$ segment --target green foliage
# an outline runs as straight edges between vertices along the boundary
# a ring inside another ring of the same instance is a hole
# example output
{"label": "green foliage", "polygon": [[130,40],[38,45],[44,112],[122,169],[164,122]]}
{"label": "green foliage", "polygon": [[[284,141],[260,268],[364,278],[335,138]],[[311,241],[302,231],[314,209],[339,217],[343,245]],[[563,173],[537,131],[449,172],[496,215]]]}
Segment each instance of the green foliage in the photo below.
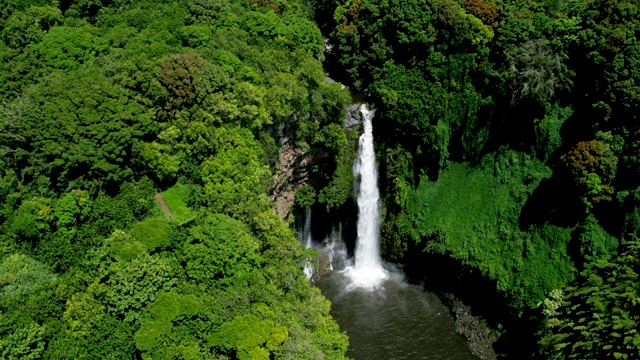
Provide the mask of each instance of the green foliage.
{"label": "green foliage", "polygon": [[32,90],[31,99],[43,105],[30,107],[23,116],[22,133],[25,139],[18,150],[22,158],[14,165],[24,177],[33,181],[44,181],[45,176],[49,180],[39,185],[46,191],[48,187],[59,189],[86,187],[95,193],[99,187],[109,184],[119,184],[132,178],[131,160],[133,143],[149,131],[149,113],[135,100],[129,97],[130,93],[86,68],[69,75],[54,74]]}
{"label": "green foliage", "polygon": [[343,130],[341,125],[337,124],[329,124],[321,129],[315,136],[313,140],[313,144],[323,146],[336,153],[340,151],[345,148],[347,144],[347,140],[345,132]]}
{"label": "green foliage", "polygon": [[18,359],[33,360],[41,358],[46,344],[44,340],[46,328],[35,323],[32,323],[19,329],[8,336],[1,339],[0,342],[0,353],[4,359],[16,360]]}
{"label": "green foliage", "polygon": [[318,202],[326,204],[327,209],[338,208],[352,197],[353,189],[353,164],[357,157],[358,139],[359,134],[353,131],[344,132],[344,135],[340,135],[336,129],[335,133],[339,141],[344,143],[337,154],[334,158],[335,166],[335,170],[331,167],[329,171],[327,167],[333,165],[317,165],[314,169],[314,173],[319,177],[328,180],[328,182],[323,181],[318,184],[313,184],[317,187],[321,187],[319,192],[317,198]]}
{"label": "green foliage", "polygon": [[28,256],[20,254],[14,254],[4,258],[0,264],[0,299],[7,297],[26,297],[47,283],[56,279],[55,275],[48,271],[46,266]]}
{"label": "green foliage", "polygon": [[208,27],[198,26],[185,26],[180,31],[183,42],[185,45],[193,48],[197,48],[201,46],[206,45],[209,41],[211,37],[211,32]]}
{"label": "green foliage", "polygon": [[345,203],[352,195],[353,174],[352,167],[352,162],[349,161],[349,156],[341,156],[338,160],[337,166],[327,186],[321,189],[318,195],[318,201],[327,205],[327,208],[335,208]]}
{"label": "green foliage", "polygon": [[553,105],[551,108],[546,110],[544,118],[535,120],[536,136],[536,143],[534,147],[534,150],[538,157],[545,161],[549,160],[553,153],[561,147],[562,141],[560,131],[564,122],[574,113],[570,106],[563,108],[557,105]]}
{"label": "green foliage", "polygon": [[289,32],[287,35],[293,43],[292,48],[295,49],[301,49],[307,52],[314,57],[320,56],[323,49],[323,37],[316,25],[312,22],[302,17],[296,16],[291,16],[285,19],[289,28]]}
{"label": "green foliage", "polygon": [[148,252],[148,247],[140,241],[138,241],[120,230],[115,230],[105,241],[106,246],[107,246],[112,257],[118,261],[129,261],[139,256]]}
{"label": "green foliage", "polygon": [[132,237],[139,241],[147,247],[148,251],[153,251],[159,249],[164,249],[170,246],[171,242],[171,233],[172,229],[170,223],[163,217],[151,217],[135,224],[130,230],[129,233]]}
{"label": "green foliage", "polygon": [[[138,311],[155,299],[158,292],[167,291],[176,286],[179,282],[180,277],[176,265],[171,261],[158,256],[151,256],[143,254],[127,262],[118,261],[112,264],[102,276],[102,283],[106,284],[105,301],[108,312],[128,322],[138,318]],[[137,294],[132,298],[129,294]]]}
{"label": "green foliage", "polygon": [[56,202],[55,215],[57,218],[56,226],[59,232],[64,232],[66,236],[73,236],[77,230],[77,226],[85,221],[91,211],[89,195],[86,191],[80,190],[73,190]]}
{"label": "green foliage", "polygon": [[294,201],[296,205],[302,208],[308,208],[312,206],[316,201],[316,191],[312,186],[308,185],[304,185],[296,192]]}
{"label": "green foliage", "polygon": [[264,360],[269,359],[272,353],[277,353],[282,343],[287,339],[288,335],[287,328],[280,326],[275,326],[273,322],[268,320],[261,320],[252,315],[237,316],[230,322],[224,323],[210,341],[211,345],[222,348],[223,352],[232,355],[241,360]]}
{"label": "green foliage", "polygon": [[270,175],[270,171],[262,162],[262,149],[259,143],[253,139],[252,134],[244,129],[234,128],[220,128],[218,136],[217,153],[203,162],[201,166],[201,171],[205,200],[209,208],[214,212],[223,213],[234,216],[249,216],[264,209],[269,206],[264,195],[268,185]]}
{"label": "green foliage", "polygon": [[110,235],[116,229],[124,228],[143,218],[154,206],[153,198],[155,191],[154,185],[148,178],[144,178],[139,181],[133,182],[128,182],[121,185],[119,193],[115,196],[101,195],[96,198],[91,205],[92,211],[83,229],[89,235],[99,237],[105,237]]}
{"label": "green foliage", "polygon": [[96,295],[100,296],[102,294],[95,294],[101,290],[98,285],[91,285],[86,293],[80,293],[72,296],[67,302],[65,311],[63,315],[63,319],[66,323],[70,334],[75,337],[86,337],[106,318],[105,307],[100,302],[95,299]]}
{"label": "green foliage", "polygon": [[89,295],[98,299],[105,309],[106,313],[126,322],[133,322],[139,319],[141,310],[147,305],[155,300],[158,292],[169,291],[177,286],[182,279],[180,267],[174,259],[166,257],[162,253],[151,255],[147,254],[145,245],[134,240],[121,231],[116,231],[110,238],[105,241],[103,246],[91,252],[91,261],[87,261],[93,277],[92,284],[88,290]]}
{"label": "green foliage", "polygon": [[104,40],[89,33],[90,28],[82,29],[67,27],[52,27],[46,34],[41,41],[35,48],[36,52],[39,54],[46,64],[56,69],[76,69],[81,65],[87,63],[107,50],[108,46]]}
{"label": "green foliage", "polygon": [[638,14],[640,10],[637,4],[633,1],[623,1],[609,2],[600,0],[589,3],[584,10],[583,23],[583,29],[578,34],[584,49],[588,63],[586,68],[594,69],[583,74],[592,80],[588,83],[591,88],[600,90],[589,95],[588,100],[594,109],[603,108],[609,110],[604,112],[598,111],[600,118],[595,121],[607,121],[612,118],[617,123],[625,127],[637,127],[633,124],[638,115],[631,111],[640,100],[638,89],[640,74],[632,69],[637,69],[639,48],[637,30],[640,25]]}
{"label": "green foliage", "polygon": [[626,194],[628,195],[624,200],[624,204],[627,209],[627,212],[625,216],[624,230],[625,234],[632,234],[636,236],[640,236],[640,187]]}
{"label": "green foliage", "polygon": [[32,6],[24,11],[14,13],[7,21],[3,27],[0,37],[8,46],[16,48],[25,46],[28,44],[35,44],[40,42],[48,31],[53,27],[57,25],[61,25],[63,21],[62,13],[59,9],[49,6]]}
{"label": "green foliage", "polygon": [[49,342],[44,356],[46,358],[70,358],[86,360],[100,358],[128,358],[135,350],[135,346],[133,342],[133,328],[128,324],[109,316],[100,317],[100,321],[93,324],[93,328],[84,336],[73,336],[78,335],[65,330],[56,333],[54,338]]}
{"label": "green foliage", "polygon": [[185,358],[197,358],[203,355],[200,350],[198,344],[192,340],[187,338],[178,339],[183,341],[178,343],[171,331],[174,326],[179,326],[182,319],[192,317],[201,311],[202,305],[196,296],[192,295],[183,295],[173,292],[159,293],[156,301],[150,305],[145,313],[145,317],[140,328],[135,335],[136,348],[143,352],[144,356],[151,356],[154,358],[167,358],[180,355]]}
{"label": "green foliage", "polygon": [[51,199],[41,198],[37,198],[23,203],[18,210],[13,224],[15,233],[28,239],[40,239],[51,232],[51,226],[54,218]]}
{"label": "green foliage", "polygon": [[612,261],[598,260],[592,262],[590,267],[584,270],[572,285],[565,290],[565,296],[561,298],[561,305],[551,312],[547,312],[541,334],[540,346],[542,355],[550,359],[608,358],[623,359],[633,359],[640,350],[640,336],[637,331],[637,324],[640,319],[637,309],[637,299],[640,292],[638,285],[638,276],[640,264],[638,260],[638,242],[637,238],[624,245],[622,254]]}
{"label": "green foliage", "polygon": [[215,214],[205,218],[203,224],[192,228],[189,238],[182,251],[185,263],[185,271],[188,278],[202,285],[211,287],[222,286],[229,282],[240,281],[245,281],[254,274],[262,261],[258,252],[260,244],[251,234],[248,228],[242,223],[227,216]]}
{"label": "green foliage", "polygon": [[[266,193],[279,149],[280,129],[288,130],[291,143],[312,145],[327,159],[319,189],[327,184],[337,161],[347,170],[351,160],[339,158],[349,140],[342,129],[343,109],[351,97],[341,84],[327,82],[321,62],[323,41],[308,3],[216,1],[173,2],[90,0],[62,2],[7,0],[0,7],[0,201],[2,260],[0,264],[0,358],[90,359],[143,357],[156,359],[229,357],[344,358],[348,341],[329,314],[329,302],[302,276],[299,264],[305,255],[287,224],[273,213]],[[180,178],[180,182],[162,193],[175,218],[164,217],[154,204],[154,195]],[[254,335],[241,319],[247,319],[260,336],[248,346],[235,334]],[[340,188],[350,189],[350,174],[338,174]],[[227,339],[222,343],[209,343],[215,335]],[[332,201],[344,203],[349,194]]]}
{"label": "green foliage", "polygon": [[565,285],[572,277],[573,265],[566,252],[572,230],[550,225],[530,228],[526,233],[519,229],[518,220],[522,206],[540,181],[550,175],[549,169],[533,158],[514,152],[507,152],[485,160],[491,167],[470,168],[467,164],[452,164],[448,170],[443,172],[437,183],[422,178],[417,188],[409,193],[406,203],[406,214],[398,219],[401,233],[422,244],[428,252],[446,254],[480,270],[488,278],[496,281],[498,290],[505,293],[514,308],[532,307],[541,300],[548,291]]}
{"label": "green foliage", "polygon": [[610,235],[598,224],[597,220],[593,215],[589,215],[577,230],[580,244],[580,253],[586,261],[591,262],[599,259],[610,260],[614,254],[615,256],[618,245],[618,239]]}
{"label": "green foliage", "polygon": [[287,30],[286,26],[279,16],[274,11],[261,12],[251,11],[246,14],[243,23],[244,28],[252,35],[254,39],[277,40],[283,40]]}

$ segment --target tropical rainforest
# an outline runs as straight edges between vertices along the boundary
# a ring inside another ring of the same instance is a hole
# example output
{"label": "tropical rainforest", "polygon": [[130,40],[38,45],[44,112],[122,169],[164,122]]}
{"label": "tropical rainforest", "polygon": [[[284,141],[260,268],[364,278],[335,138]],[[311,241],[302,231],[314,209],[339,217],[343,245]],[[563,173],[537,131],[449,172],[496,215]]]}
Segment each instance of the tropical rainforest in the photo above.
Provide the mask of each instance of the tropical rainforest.
{"label": "tropical rainforest", "polygon": [[330,316],[330,303],[303,274],[301,264],[315,254],[299,244],[290,218],[276,215],[273,202],[273,175],[281,168],[280,151],[287,143],[312,160],[306,177],[296,187],[294,211],[309,207],[333,217],[353,210],[352,163],[357,151],[357,131],[345,126],[345,110],[358,92],[377,110],[374,124],[383,208],[382,247],[384,259],[396,263],[412,278],[469,302],[483,318],[498,353],[511,358],[570,359],[635,359],[640,347],[640,0],[0,0],[0,358],[10,359],[344,359],[349,340]]}

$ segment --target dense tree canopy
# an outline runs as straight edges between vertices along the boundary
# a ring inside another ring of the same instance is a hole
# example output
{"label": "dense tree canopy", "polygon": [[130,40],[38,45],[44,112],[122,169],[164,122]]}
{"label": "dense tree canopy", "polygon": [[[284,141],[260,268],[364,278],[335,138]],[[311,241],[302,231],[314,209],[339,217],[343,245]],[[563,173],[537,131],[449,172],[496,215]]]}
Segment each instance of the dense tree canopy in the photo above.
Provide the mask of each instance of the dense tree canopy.
{"label": "dense tree canopy", "polygon": [[[274,214],[267,193],[281,125],[286,123],[299,147],[323,142],[322,155],[334,168],[346,140],[340,124],[348,94],[340,85],[327,82],[321,64],[323,41],[307,3],[291,2],[278,4],[231,1],[8,1],[0,3],[0,104],[0,220],[0,357],[10,359],[69,358],[79,359],[120,358],[196,359],[344,358],[348,340],[329,315],[329,304],[301,273],[303,251],[286,223]],[[164,211],[153,198],[161,189],[168,189]]]}
{"label": "dense tree canopy", "polygon": [[[0,357],[9,359],[76,358],[343,359],[348,341],[328,314],[330,305],[300,272],[305,255],[288,224],[275,215],[267,194],[282,152],[300,154],[309,164],[294,200],[297,208],[310,207],[333,215],[350,213],[358,128],[344,123],[345,108],[355,93],[361,92],[376,107],[375,131],[383,206],[382,249],[385,257],[422,276],[430,261],[458,266],[450,279],[467,286],[476,280],[499,301],[485,314],[506,354],[550,358],[633,358],[637,353],[638,246],[640,221],[640,5],[637,0],[554,1],[532,0],[277,0],[78,0],[0,0]],[[326,75],[323,62],[337,80],[352,85],[351,93]]]}

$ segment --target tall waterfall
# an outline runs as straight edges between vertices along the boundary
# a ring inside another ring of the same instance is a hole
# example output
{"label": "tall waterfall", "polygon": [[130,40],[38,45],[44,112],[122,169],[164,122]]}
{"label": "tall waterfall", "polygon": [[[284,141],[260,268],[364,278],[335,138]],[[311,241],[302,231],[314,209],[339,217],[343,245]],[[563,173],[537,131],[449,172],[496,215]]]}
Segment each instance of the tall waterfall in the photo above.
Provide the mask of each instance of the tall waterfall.
{"label": "tall waterfall", "polygon": [[[304,223],[301,234],[302,238],[301,241],[305,243],[306,248],[312,248],[311,218],[311,208],[306,208],[305,213],[305,218]],[[303,270],[308,279],[311,279],[314,273],[314,269],[309,260],[307,260]]]}
{"label": "tall waterfall", "polygon": [[364,104],[360,106],[360,111],[363,117],[364,131],[359,140],[359,156],[353,167],[354,177],[357,184],[357,201],[359,210],[357,224],[357,239],[355,253],[355,263],[348,273],[352,280],[352,285],[358,287],[374,287],[388,276],[383,268],[379,253],[380,211],[379,193],[377,181],[378,174],[376,168],[372,129],[372,119],[376,112],[368,109]]}

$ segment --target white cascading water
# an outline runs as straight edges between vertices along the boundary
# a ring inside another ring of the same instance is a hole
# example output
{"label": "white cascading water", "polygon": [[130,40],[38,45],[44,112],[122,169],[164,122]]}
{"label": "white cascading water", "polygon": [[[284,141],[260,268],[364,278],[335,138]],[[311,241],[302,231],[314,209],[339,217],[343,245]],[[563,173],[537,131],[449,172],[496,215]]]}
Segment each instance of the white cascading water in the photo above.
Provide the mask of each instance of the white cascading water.
{"label": "white cascading water", "polygon": [[[302,237],[301,241],[305,244],[306,248],[312,248],[311,219],[311,209],[306,207],[305,214],[305,219],[302,231]],[[314,273],[314,269],[309,260],[307,260],[303,270],[308,279],[311,279]]]}
{"label": "white cascading water", "polygon": [[364,103],[360,107],[360,111],[363,117],[364,132],[359,139],[359,154],[353,168],[355,178],[358,184],[357,195],[357,201],[359,210],[357,224],[357,237],[355,253],[355,265],[347,269],[347,273],[350,278],[354,287],[375,287],[387,278],[387,274],[383,268],[379,253],[380,210],[379,195],[377,180],[378,173],[376,168],[372,129],[372,119],[376,112],[369,109]]}

